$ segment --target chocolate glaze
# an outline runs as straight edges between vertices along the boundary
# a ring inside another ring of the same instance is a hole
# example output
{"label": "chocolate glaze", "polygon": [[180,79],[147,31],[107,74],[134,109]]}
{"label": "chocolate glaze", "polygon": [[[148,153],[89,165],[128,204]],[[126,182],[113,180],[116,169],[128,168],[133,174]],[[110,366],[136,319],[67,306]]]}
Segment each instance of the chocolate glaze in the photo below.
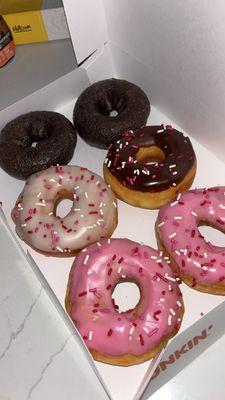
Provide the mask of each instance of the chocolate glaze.
{"label": "chocolate glaze", "polygon": [[[148,98],[141,88],[125,80],[115,79],[107,79],[93,84],[84,91],[79,97],[75,105],[73,115],[74,125],[77,132],[88,144],[96,147],[108,149],[110,143],[121,138],[123,132],[130,129],[134,130],[146,124],[148,116],[150,112],[150,104]],[[115,109],[119,114],[113,117],[109,113]]]}
{"label": "chocolate glaze", "polygon": [[[195,162],[196,158],[190,139],[170,126],[148,126],[134,132],[125,133],[125,137],[116,143],[111,145],[105,160],[105,164],[113,175],[125,186],[133,190],[145,192],[158,192],[168,189],[172,186],[175,186],[183,180]],[[155,146],[161,149],[165,155],[164,161],[145,163],[136,160],[136,156],[140,148],[146,147]]]}
{"label": "chocolate glaze", "polygon": [[[68,163],[72,158],[76,144],[77,136],[74,128],[71,122],[65,117],[59,113],[47,111],[37,111],[22,115],[8,123],[2,130],[0,136],[0,166],[9,174],[20,179],[24,179],[34,173],[56,164],[63,165]],[[31,146],[36,141],[36,147]]]}

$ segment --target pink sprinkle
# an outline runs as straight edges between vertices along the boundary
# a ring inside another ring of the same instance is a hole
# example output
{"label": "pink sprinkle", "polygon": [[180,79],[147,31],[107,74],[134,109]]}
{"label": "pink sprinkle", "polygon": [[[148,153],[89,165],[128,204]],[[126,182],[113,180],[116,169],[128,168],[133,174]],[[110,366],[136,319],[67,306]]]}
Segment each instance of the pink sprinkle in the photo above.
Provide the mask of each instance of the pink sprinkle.
{"label": "pink sprinkle", "polygon": [[44,185],[44,187],[48,190],[52,189],[52,185],[46,182]]}
{"label": "pink sprinkle", "polygon": [[58,237],[57,233],[55,233],[52,229],[51,232],[52,245],[55,245],[59,240],[59,235]]}
{"label": "pink sprinkle", "polygon": [[102,313],[110,313],[110,310],[107,308],[102,308],[98,310]]}

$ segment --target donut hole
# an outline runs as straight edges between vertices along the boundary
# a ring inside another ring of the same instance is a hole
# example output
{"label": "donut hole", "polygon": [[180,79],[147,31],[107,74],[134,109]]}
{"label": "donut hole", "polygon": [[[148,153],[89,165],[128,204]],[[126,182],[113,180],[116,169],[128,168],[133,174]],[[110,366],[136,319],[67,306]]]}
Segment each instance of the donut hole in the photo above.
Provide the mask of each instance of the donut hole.
{"label": "donut hole", "polygon": [[45,121],[35,121],[31,124],[29,124],[27,128],[26,128],[28,136],[29,146],[34,148],[37,147],[38,143],[44,141],[52,136],[52,127]]}
{"label": "donut hole", "polygon": [[116,117],[118,115],[118,111],[117,110],[113,110],[111,111],[110,112],[109,117]]}
{"label": "donut hole", "polygon": [[201,235],[205,237],[204,238],[205,242],[217,247],[225,247],[225,239],[224,232],[223,232],[214,226],[207,224],[204,222],[200,222],[198,225],[198,229]]}
{"label": "donut hole", "polygon": [[165,158],[165,153],[159,147],[155,146],[151,146],[147,147],[140,147],[135,157],[137,161],[142,163],[143,164],[153,164],[162,162]]}
{"label": "donut hole", "polygon": [[129,311],[135,309],[139,302],[141,297],[141,294],[139,286],[134,282],[128,281],[120,281],[115,287],[112,293],[112,298],[114,301],[116,306],[116,310],[120,313]]}
{"label": "donut hole", "polygon": [[58,200],[56,205],[55,208],[55,216],[61,218],[61,219],[66,217],[71,211],[71,210],[73,207],[73,202],[70,197],[65,197]]}
{"label": "donut hole", "polygon": [[126,107],[126,100],[125,96],[116,96],[115,93],[108,93],[108,95],[97,102],[97,109],[100,114],[107,117],[114,118],[118,116]]}

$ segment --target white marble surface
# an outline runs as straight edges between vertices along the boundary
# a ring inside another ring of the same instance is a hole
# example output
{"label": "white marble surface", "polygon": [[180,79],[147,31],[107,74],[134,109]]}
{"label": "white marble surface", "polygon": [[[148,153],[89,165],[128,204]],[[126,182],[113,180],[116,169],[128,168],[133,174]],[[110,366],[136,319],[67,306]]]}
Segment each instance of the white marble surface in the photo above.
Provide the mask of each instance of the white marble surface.
{"label": "white marble surface", "polygon": [[0,332],[0,400],[32,400],[49,399],[60,400],[72,397],[74,388],[74,398],[84,399],[88,400],[92,398],[106,400],[108,397],[97,379],[91,366],[88,354],[81,345],[78,337],[72,333],[62,318],[43,287],[35,275],[25,256],[16,244],[0,216],[0,234],[1,252],[0,275],[0,319],[1,323]]}

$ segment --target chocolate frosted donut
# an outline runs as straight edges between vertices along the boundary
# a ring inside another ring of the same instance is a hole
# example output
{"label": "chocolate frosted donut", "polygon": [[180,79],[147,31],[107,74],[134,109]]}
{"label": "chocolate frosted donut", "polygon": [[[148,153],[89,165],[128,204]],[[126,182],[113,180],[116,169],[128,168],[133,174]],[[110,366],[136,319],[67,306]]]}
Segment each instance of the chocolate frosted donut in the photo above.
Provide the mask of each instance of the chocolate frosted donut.
{"label": "chocolate frosted donut", "polygon": [[59,113],[46,111],[35,111],[18,117],[10,122],[2,129],[0,137],[0,166],[9,174],[20,179],[25,179],[34,173],[47,168],[53,165],[60,164],[67,164],[71,159],[73,155],[77,139],[76,133],[72,124],[68,119]]}
{"label": "chocolate frosted donut", "polygon": [[[150,104],[148,99],[144,92],[137,86],[125,80],[113,79],[107,79],[96,83],[87,88],[80,96],[75,104],[73,116],[74,121],[74,125],[79,135],[90,145],[101,148],[108,148],[109,144],[114,141],[120,139],[124,131],[137,129],[146,124],[147,119],[150,112]],[[114,116],[109,115],[112,111],[116,111],[118,114]]]}
{"label": "chocolate frosted donut", "polygon": [[196,157],[190,139],[169,125],[165,126],[151,126],[145,127],[133,133],[126,133],[124,138],[110,146],[106,159],[105,158],[104,173],[106,182],[111,185],[118,198],[122,199],[130,204],[145,208],[158,208],[172,200],[176,197],[178,193],[190,187],[195,175],[196,169]]}

